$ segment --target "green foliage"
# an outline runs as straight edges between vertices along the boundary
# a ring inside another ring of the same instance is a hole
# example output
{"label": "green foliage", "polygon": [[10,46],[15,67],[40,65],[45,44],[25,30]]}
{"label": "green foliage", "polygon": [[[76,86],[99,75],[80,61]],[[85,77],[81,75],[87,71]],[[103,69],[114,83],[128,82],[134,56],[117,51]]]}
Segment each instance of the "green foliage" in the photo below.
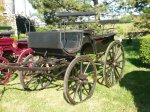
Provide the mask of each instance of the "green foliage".
{"label": "green foliage", "polygon": [[133,16],[124,16],[126,17],[122,17],[119,21],[121,23],[131,23],[133,18],[131,17]]}
{"label": "green foliage", "polygon": [[36,28],[36,31],[39,32],[43,32],[53,30],[59,29],[59,27],[57,26],[51,25],[47,25],[49,26],[41,27]]}
{"label": "green foliage", "polygon": [[142,37],[140,48],[140,57],[143,63],[148,64],[150,65],[150,35],[149,35]]}
{"label": "green foliage", "polygon": [[127,0],[126,2],[132,6],[132,7],[136,8],[136,11],[143,11],[144,8],[149,5],[149,0]]}
{"label": "green foliage", "polygon": [[134,18],[136,28],[137,26],[139,29],[143,29],[143,31],[150,31],[149,28],[150,30],[150,1],[148,0],[127,0],[126,2],[129,4],[127,5],[131,7],[128,8],[133,10],[131,11],[135,10],[133,11],[139,13],[139,15],[136,15]]}
{"label": "green foliage", "polygon": [[147,7],[143,9],[143,13],[139,16],[135,16],[134,21],[135,19],[134,23],[135,21],[135,26],[136,26],[144,30],[149,31],[150,31],[150,8]]}
{"label": "green foliage", "polygon": [[[29,1],[35,9],[37,9],[39,12],[40,13],[44,15],[44,19],[47,24],[53,24],[58,23],[59,20],[60,19],[56,17],[57,14],[63,12],[73,12],[82,11],[80,12],[85,11],[93,11],[100,12],[104,10],[105,8],[105,6],[98,6],[97,4],[98,2],[97,0],[50,0],[52,1],[48,0],[29,0]],[[96,5],[96,6],[93,6],[91,3],[91,1],[93,1],[94,5]]]}
{"label": "green foliage", "polygon": [[11,35],[11,38],[14,38],[16,40],[19,38],[15,35]]}
{"label": "green foliage", "polygon": [[26,38],[28,36],[25,34],[21,34],[23,33],[19,34],[18,38],[16,35],[11,35],[11,38],[14,38],[16,40]]}
{"label": "green foliage", "polygon": [[128,32],[136,31],[135,30],[135,28],[134,28],[132,23],[124,23],[122,24],[117,24],[115,25],[116,31],[114,32],[116,32],[118,37],[127,38],[128,38],[128,34],[127,36]]}
{"label": "green foliage", "polygon": [[19,34],[19,38],[18,36],[19,39],[26,38],[28,36],[25,34]]}

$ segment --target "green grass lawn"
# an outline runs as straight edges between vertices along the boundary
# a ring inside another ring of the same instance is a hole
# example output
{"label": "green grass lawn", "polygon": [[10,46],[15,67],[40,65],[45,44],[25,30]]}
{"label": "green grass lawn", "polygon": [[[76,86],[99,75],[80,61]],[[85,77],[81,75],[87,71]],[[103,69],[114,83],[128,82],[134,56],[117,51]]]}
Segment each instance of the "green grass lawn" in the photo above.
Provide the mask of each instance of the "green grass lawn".
{"label": "green grass lawn", "polygon": [[96,89],[93,96],[88,100],[84,102],[74,106],[70,105],[64,100],[63,95],[63,81],[57,81],[53,83],[55,84],[51,84],[49,88],[39,91],[31,91],[33,92],[24,91],[21,86],[18,77],[13,81],[10,82],[6,85],[0,85],[0,112],[138,112],[150,112],[150,69],[144,67],[144,66],[140,61],[138,58],[138,44],[139,46],[138,40],[133,40],[133,43],[129,45],[125,44],[124,44],[126,52],[126,64],[125,69],[124,76],[120,82],[120,83],[116,85],[111,88],[108,88],[102,85],[97,84]]}

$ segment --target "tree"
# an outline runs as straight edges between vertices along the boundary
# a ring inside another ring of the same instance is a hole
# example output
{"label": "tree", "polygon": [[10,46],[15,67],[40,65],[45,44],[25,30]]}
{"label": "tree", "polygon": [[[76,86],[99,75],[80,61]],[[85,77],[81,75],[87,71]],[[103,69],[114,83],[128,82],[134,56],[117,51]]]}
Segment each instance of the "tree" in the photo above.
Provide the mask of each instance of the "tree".
{"label": "tree", "polygon": [[0,25],[4,24],[2,23],[3,17],[3,11],[5,10],[4,7],[0,5]]}
{"label": "tree", "polygon": [[135,26],[136,26],[141,29],[145,31],[146,31],[150,32],[150,8],[144,8],[142,14],[139,15],[141,16],[134,16],[134,20],[136,20],[134,22]]}
{"label": "tree", "polygon": [[14,18],[6,15],[5,17],[4,14],[3,14],[5,10],[4,6],[0,6],[0,25],[3,26],[11,26],[12,22],[14,19]]}
{"label": "tree", "polygon": [[150,1],[148,0],[128,0],[126,5],[128,5],[130,9],[135,10],[131,12],[133,12],[133,15],[135,12],[139,14],[138,15],[134,15],[134,20],[135,26],[136,26],[143,29],[144,31],[147,30],[145,31],[150,31],[149,28],[150,30]]}
{"label": "tree", "polygon": [[[56,14],[62,12],[67,12],[84,11],[95,11],[99,12],[105,9],[104,8],[104,7],[97,6],[98,4],[98,0],[30,0],[29,1],[32,5],[32,6],[40,12],[38,13],[42,13],[44,16],[45,22],[48,24],[53,24],[58,22],[58,19],[56,18]],[[91,1],[93,2],[94,6],[91,4]]]}

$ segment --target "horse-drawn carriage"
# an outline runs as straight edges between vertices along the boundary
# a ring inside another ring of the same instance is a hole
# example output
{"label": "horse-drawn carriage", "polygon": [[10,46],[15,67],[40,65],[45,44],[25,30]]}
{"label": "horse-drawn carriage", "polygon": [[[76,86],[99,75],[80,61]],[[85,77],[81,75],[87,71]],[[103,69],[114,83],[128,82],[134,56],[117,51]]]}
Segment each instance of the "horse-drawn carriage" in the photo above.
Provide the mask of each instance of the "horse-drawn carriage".
{"label": "horse-drawn carriage", "polygon": [[[96,35],[89,30],[55,30],[47,32],[31,32],[27,35],[29,36],[28,41],[28,46],[34,51],[26,57],[23,62],[15,64],[12,63],[0,64],[0,68],[6,69],[10,71],[15,69],[20,71],[20,80],[22,85],[24,89],[29,90],[33,90],[46,88],[50,84],[53,79],[64,79],[64,90],[63,94],[66,101],[71,104],[76,104],[82,102],[91,97],[94,91],[97,81],[97,76],[101,76],[102,81],[106,86],[110,87],[120,80],[122,78],[124,67],[125,60],[124,59],[124,49],[120,41],[114,39],[114,33],[103,35]],[[98,14],[94,12],[83,12],[81,13],[65,13],[58,15],[58,17],[65,18],[71,17],[86,16],[90,16]],[[101,65],[103,72],[102,74],[98,74],[97,69],[97,65]]]}
{"label": "horse-drawn carriage", "polygon": [[[13,36],[14,32],[15,31],[2,31],[4,32],[0,32],[0,62],[3,63],[10,63],[8,62],[14,63],[22,61],[22,59],[25,55],[26,54],[22,55],[21,54],[24,50],[28,48],[27,42],[27,38],[26,40],[20,40],[16,41],[12,38],[10,38],[12,34]],[[0,84],[4,84],[7,83],[10,77],[11,72],[10,71],[5,69],[1,69],[0,78]],[[2,26],[1,25],[0,30],[9,30],[12,28],[7,26],[6,26]],[[19,56],[19,60],[18,58]]]}

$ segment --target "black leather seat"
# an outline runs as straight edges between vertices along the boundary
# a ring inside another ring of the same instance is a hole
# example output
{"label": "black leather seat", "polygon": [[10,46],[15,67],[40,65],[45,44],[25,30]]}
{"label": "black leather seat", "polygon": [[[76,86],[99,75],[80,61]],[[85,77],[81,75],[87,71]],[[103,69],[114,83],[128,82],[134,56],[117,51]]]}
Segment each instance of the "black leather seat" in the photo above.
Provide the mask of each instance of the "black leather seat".
{"label": "black leather seat", "polygon": [[91,37],[94,39],[102,39],[111,37],[115,37],[113,36],[117,33],[109,33],[111,34],[98,35]]}
{"label": "black leather seat", "polygon": [[0,37],[8,36],[9,38],[9,36],[14,34],[16,32],[12,31],[8,31],[6,32],[0,32]]}

